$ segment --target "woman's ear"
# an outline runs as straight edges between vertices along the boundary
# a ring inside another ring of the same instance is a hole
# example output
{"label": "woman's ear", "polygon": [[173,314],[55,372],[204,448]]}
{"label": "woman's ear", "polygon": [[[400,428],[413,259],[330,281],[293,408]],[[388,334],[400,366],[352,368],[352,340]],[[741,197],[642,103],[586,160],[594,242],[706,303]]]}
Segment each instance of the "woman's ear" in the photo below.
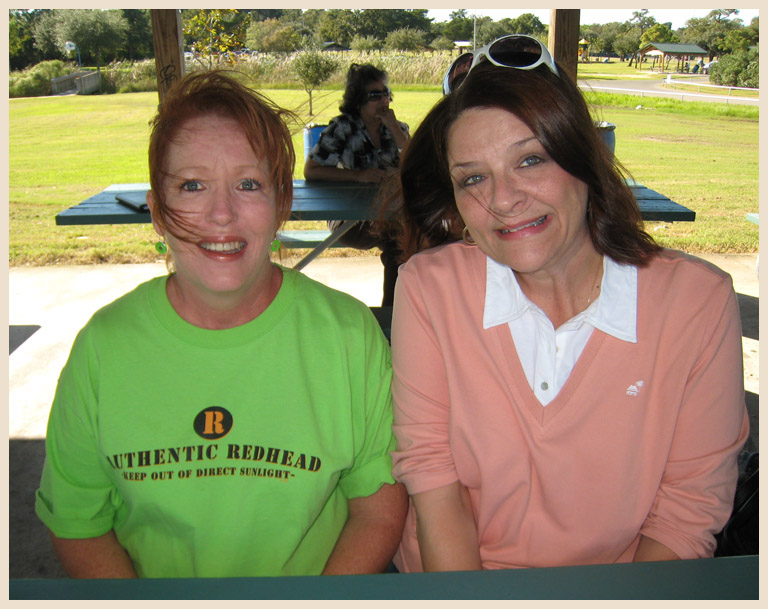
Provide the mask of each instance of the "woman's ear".
{"label": "woman's ear", "polygon": [[151,214],[153,227],[155,231],[160,237],[164,237],[164,232],[156,220],[155,208],[156,204],[152,190],[148,190],[146,195],[146,199],[147,205]]}

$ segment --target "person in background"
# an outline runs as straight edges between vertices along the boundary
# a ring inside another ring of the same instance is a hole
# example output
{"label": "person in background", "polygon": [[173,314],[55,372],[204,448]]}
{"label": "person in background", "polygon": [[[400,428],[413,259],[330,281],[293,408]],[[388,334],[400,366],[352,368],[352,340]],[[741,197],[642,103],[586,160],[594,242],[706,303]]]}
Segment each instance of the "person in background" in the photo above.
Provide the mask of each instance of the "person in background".
{"label": "person in background", "polygon": [[[390,105],[393,95],[387,84],[387,73],[369,64],[352,64],[347,74],[344,96],[340,108],[341,114],[332,119],[305,161],[304,176],[309,180],[349,181],[379,183],[398,167],[401,153],[409,139],[409,126],[398,120]],[[339,239],[341,244],[360,249],[368,249],[377,246],[382,250],[381,258],[384,268],[383,306],[392,306],[399,254],[395,240],[389,237],[394,228],[385,221],[377,222],[359,222]],[[328,223],[331,230],[339,228],[343,221],[333,221]]]}
{"label": "person in background", "polygon": [[749,433],[744,394],[739,309],[729,274],[700,259],[659,246],[643,229],[638,205],[608,150],[601,141],[580,91],[536,39],[512,34],[476,51],[467,75],[426,116],[405,153],[400,170],[406,230],[402,238],[405,261],[399,272],[392,323],[394,427],[398,447],[393,456],[395,477],[406,485],[412,502],[395,562],[400,571],[474,570],[681,559],[713,556],[716,535],[731,513],[737,478],[737,456]]}
{"label": "person in background", "polygon": [[391,478],[392,423],[389,346],[372,313],[363,303],[272,262],[269,253],[280,248],[275,233],[291,212],[294,154],[284,112],[224,72],[195,72],[181,79],[167,94],[153,121],[149,150],[150,191],[147,197],[160,252],[170,255],[170,275],[150,280],[97,312],[79,334],[60,378],[50,416],[46,442],[46,458],[35,507],[69,576],[88,578],[169,577],[229,577],[382,572],[387,568],[400,538],[407,504],[405,490]]}

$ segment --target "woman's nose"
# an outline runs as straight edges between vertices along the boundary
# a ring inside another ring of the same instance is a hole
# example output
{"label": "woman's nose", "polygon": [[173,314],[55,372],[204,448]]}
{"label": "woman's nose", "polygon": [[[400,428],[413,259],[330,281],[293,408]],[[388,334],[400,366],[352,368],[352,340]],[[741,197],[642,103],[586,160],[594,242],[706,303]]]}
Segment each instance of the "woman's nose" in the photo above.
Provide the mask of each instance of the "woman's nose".
{"label": "woman's nose", "polygon": [[526,191],[518,181],[513,178],[507,176],[494,180],[492,195],[489,204],[490,211],[501,216],[512,217],[520,214],[527,210],[530,205],[531,199]]}
{"label": "woman's nose", "polygon": [[227,189],[223,189],[212,194],[212,200],[209,207],[208,214],[209,218],[214,224],[225,225],[231,222],[236,218],[235,203],[234,199],[236,195]]}

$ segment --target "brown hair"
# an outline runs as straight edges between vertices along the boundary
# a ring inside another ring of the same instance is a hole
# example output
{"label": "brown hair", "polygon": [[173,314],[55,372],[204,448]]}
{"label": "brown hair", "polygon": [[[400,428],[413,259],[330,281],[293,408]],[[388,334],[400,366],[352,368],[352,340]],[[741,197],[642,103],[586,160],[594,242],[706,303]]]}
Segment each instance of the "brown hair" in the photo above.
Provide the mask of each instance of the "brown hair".
{"label": "brown hair", "polygon": [[295,118],[292,113],[278,107],[265,97],[244,85],[224,71],[216,70],[189,73],[174,85],[166,95],[153,120],[149,146],[149,165],[150,183],[156,203],[152,218],[165,230],[169,231],[169,219],[174,224],[184,226],[184,220],[166,206],[163,185],[169,175],[165,168],[169,147],[185,124],[192,119],[209,115],[217,115],[237,121],[257,157],[267,159],[270,167],[270,179],[275,193],[278,225],[286,221],[290,215],[293,194],[292,190],[295,155],[290,132],[284,118]]}
{"label": "brown hair", "polygon": [[381,81],[387,84],[387,73],[371,64],[360,64],[352,63],[347,73],[345,90],[342,102],[339,108],[342,113],[355,115],[359,114],[360,110],[368,101],[366,87],[372,83]]}
{"label": "brown hair", "polygon": [[641,215],[634,196],[623,178],[622,169],[601,139],[581,92],[560,67],[560,77],[544,66],[529,70],[498,67],[486,62],[472,69],[460,87],[437,103],[416,130],[401,160],[400,177],[403,201],[401,246],[405,260],[417,251],[459,239],[464,225],[456,205],[448,169],[447,135],[450,127],[466,109],[481,107],[497,107],[514,114],[531,130],[554,161],[568,173],[585,183],[588,188],[587,222],[591,239],[597,251],[621,263],[644,264],[662,249],[644,230]]}

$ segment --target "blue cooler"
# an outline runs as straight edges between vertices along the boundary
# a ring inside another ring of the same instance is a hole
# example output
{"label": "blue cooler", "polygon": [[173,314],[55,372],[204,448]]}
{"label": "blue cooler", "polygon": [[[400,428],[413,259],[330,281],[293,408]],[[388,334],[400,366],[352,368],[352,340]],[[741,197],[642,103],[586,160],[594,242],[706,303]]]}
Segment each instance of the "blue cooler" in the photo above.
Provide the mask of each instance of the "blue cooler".
{"label": "blue cooler", "polygon": [[310,152],[319,139],[320,135],[327,125],[321,125],[309,124],[303,129],[304,143],[304,154],[305,162],[308,157]]}

